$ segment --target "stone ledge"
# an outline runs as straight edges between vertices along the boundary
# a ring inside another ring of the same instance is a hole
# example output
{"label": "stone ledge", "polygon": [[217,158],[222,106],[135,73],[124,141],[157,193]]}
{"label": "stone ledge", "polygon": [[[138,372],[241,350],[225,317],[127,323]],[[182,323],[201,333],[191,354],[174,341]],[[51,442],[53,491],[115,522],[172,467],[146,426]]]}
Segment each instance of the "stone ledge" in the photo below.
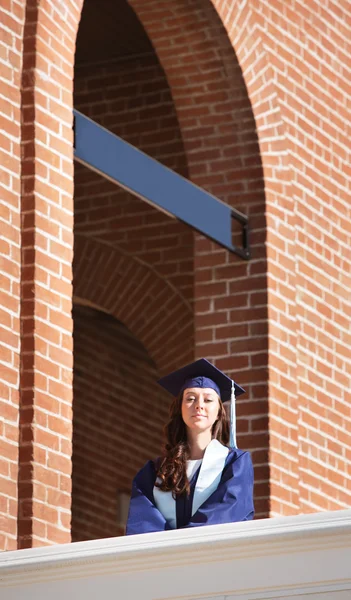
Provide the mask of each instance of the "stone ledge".
{"label": "stone ledge", "polygon": [[13,593],[17,589],[27,600],[47,598],[47,583],[51,581],[50,588],[51,600],[57,586],[58,597],[77,595],[87,599],[100,597],[105,599],[114,597],[153,599],[191,598],[211,600],[233,599],[301,597],[301,593],[312,599],[320,594],[332,594],[322,598],[344,598],[345,591],[351,595],[351,510],[338,511],[269,519],[250,522],[211,526],[118,538],[113,538],[9,552],[0,554],[0,584],[2,600],[17,598]]}

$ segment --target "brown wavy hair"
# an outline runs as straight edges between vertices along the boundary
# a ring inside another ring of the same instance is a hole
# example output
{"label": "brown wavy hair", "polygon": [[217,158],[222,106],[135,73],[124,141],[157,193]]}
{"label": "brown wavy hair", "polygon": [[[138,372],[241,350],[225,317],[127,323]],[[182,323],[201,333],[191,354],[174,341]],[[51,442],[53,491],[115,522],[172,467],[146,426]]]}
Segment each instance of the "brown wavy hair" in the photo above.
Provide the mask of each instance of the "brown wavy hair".
{"label": "brown wavy hair", "polygon": [[[190,451],[187,438],[186,426],[181,415],[181,409],[183,397],[183,392],[173,402],[170,408],[170,418],[164,429],[165,441],[162,455],[157,470],[157,477],[161,480],[154,484],[163,491],[171,491],[174,498],[179,495],[190,493],[190,486],[186,472],[186,463],[190,455]],[[229,441],[229,426],[224,406],[219,396],[219,410],[218,417],[213,426],[212,431],[212,439],[216,439],[224,445],[228,445]]]}

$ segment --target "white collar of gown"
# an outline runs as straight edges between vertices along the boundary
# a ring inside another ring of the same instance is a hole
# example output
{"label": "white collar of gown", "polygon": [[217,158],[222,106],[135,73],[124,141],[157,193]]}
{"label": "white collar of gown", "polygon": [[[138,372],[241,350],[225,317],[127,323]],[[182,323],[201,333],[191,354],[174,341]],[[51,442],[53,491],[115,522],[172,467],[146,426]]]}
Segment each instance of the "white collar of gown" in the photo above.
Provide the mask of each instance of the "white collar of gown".
{"label": "white collar of gown", "polygon": [[[205,451],[196,485],[194,492],[192,507],[192,517],[198,509],[218,487],[229,449],[221,444],[219,441],[214,439],[210,442]],[[156,506],[161,513],[172,528],[176,529],[176,504],[171,492],[165,492],[154,486],[153,493]]]}

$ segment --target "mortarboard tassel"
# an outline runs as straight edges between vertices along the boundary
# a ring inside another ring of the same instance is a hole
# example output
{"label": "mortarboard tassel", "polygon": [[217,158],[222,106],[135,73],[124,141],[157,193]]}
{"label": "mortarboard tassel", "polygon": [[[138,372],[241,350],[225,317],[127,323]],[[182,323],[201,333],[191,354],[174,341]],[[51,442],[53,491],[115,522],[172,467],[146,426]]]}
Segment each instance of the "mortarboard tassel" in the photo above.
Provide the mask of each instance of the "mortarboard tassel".
{"label": "mortarboard tassel", "polygon": [[230,447],[233,448],[237,448],[236,441],[236,417],[235,396],[235,392],[234,381],[232,381],[231,391],[230,410]]}

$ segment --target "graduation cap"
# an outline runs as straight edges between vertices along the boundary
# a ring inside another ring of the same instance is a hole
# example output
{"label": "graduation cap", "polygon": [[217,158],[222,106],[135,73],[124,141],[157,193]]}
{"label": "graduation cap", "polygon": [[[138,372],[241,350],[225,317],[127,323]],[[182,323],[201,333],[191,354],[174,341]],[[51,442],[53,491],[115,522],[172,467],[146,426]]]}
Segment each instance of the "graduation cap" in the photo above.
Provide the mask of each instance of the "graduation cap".
{"label": "graduation cap", "polygon": [[202,358],[179,369],[160,379],[158,382],[162,387],[176,397],[186,389],[195,387],[202,388],[210,388],[215,390],[218,394],[223,402],[230,400],[230,446],[236,448],[236,428],[235,405],[235,398],[246,391],[238,385],[229,377],[222,372],[206,359]]}

